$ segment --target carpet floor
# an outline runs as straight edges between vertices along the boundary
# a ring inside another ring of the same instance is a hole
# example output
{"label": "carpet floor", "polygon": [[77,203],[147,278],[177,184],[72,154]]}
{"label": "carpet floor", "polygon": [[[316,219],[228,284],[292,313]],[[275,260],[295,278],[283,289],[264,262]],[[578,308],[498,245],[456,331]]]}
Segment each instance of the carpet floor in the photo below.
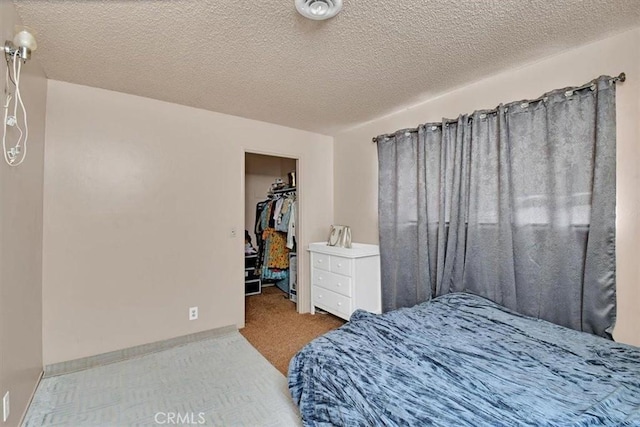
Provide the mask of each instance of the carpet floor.
{"label": "carpet floor", "polygon": [[315,338],[327,332],[343,325],[345,321],[330,314],[300,314],[296,312],[296,304],[286,298],[286,294],[274,286],[263,288],[262,294],[245,297],[245,309],[246,317],[245,328],[239,331],[261,354],[283,374],[287,375],[289,361],[301,348]]}
{"label": "carpet floor", "polygon": [[128,360],[68,374],[43,379],[37,389],[23,425],[28,427],[43,426],[155,426],[164,424],[219,426],[301,426],[299,414],[289,395],[286,379],[237,332]]}

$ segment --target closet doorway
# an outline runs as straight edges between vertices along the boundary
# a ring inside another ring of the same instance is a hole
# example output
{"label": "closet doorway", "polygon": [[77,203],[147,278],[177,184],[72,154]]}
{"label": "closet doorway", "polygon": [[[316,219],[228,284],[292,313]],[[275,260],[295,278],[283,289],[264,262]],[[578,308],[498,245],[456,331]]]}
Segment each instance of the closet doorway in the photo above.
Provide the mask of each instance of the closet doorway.
{"label": "closet doorway", "polygon": [[[249,308],[261,315],[274,308],[266,305],[277,303],[280,310],[290,310],[297,312],[297,287],[298,279],[297,246],[298,202],[297,193],[300,186],[297,159],[253,153],[245,153],[245,296],[262,296],[246,300],[245,318],[249,316]],[[250,302],[252,306],[246,306]]]}
{"label": "closet doorway", "polygon": [[313,339],[344,324],[343,320],[329,314],[298,313],[308,311],[309,295],[307,287],[301,290],[299,279],[304,273],[300,268],[306,251],[302,244],[302,231],[300,226],[304,213],[300,195],[306,182],[300,180],[301,158],[285,154],[244,152],[244,171],[245,229],[250,239],[250,245],[245,247],[245,271],[244,296],[245,310],[245,327],[239,331],[262,355],[285,376],[289,363],[294,354]]}

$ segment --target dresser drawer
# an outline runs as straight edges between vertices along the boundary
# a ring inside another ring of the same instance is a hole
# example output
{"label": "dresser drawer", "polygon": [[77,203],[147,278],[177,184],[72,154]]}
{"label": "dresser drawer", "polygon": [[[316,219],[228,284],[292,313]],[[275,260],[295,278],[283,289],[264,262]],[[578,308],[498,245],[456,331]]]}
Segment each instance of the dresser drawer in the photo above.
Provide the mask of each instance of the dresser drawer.
{"label": "dresser drawer", "polygon": [[331,258],[331,270],[332,272],[348,276],[352,276],[352,266],[353,260],[348,258],[341,257],[332,255]]}
{"label": "dresser drawer", "polygon": [[347,319],[352,314],[351,305],[351,299],[345,296],[321,287],[313,286],[313,304],[316,306],[338,315]]}
{"label": "dresser drawer", "polygon": [[313,254],[313,265],[312,267],[328,271],[330,271],[331,267],[330,266],[330,256],[325,254],[318,253],[314,253],[316,254]]}
{"label": "dresser drawer", "polygon": [[318,269],[314,269],[313,274],[313,281],[312,285],[316,285],[338,293],[348,297],[352,297],[352,279],[349,277],[336,274]]}

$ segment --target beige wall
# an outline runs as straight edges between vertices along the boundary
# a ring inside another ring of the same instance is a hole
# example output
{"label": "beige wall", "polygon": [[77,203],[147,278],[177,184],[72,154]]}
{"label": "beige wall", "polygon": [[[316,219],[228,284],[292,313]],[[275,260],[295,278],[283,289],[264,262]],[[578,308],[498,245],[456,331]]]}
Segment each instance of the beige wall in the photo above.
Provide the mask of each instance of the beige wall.
{"label": "beige wall", "polygon": [[[299,158],[304,190],[300,195],[302,244],[323,238],[333,213],[333,150],[331,137],[125,94],[50,80],[47,109],[47,142],[45,168],[43,277],[44,365],[228,325],[244,326],[243,250],[244,240],[242,231],[232,238],[231,228],[244,229],[244,150]],[[189,306],[199,306],[199,321],[188,321]],[[308,255],[301,266],[308,271]],[[308,308],[308,293],[302,305]]]}
{"label": "beige wall", "polygon": [[[2,158],[0,165],[0,399],[9,390],[11,403],[11,414],[5,426],[17,426],[42,370],[42,226],[43,164],[47,80],[38,62],[36,52],[33,59],[24,66],[21,75],[21,92],[28,114],[29,132],[28,155],[24,163],[17,167],[9,167]],[[0,0],[0,43],[13,38],[14,26],[19,22],[12,3],[7,0]],[[3,87],[6,66],[3,53],[0,62],[0,75]],[[5,103],[4,89],[0,98]],[[9,138],[16,134],[8,133]]]}
{"label": "beige wall", "polygon": [[257,203],[266,199],[267,193],[271,185],[277,178],[281,178],[286,183],[288,183],[287,174],[296,169],[296,163],[295,159],[261,155],[248,153],[246,157],[245,168],[245,229],[249,231],[255,248],[256,240],[254,230]]}
{"label": "beige wall", "polygon": [[492,107],[510,101],[536,97],[552,89],[582,84],[602,74],[617,75],[624,70],[629,79],[617,88],[617,157],[617,246],[618,318],[615,334],[616,340],[640,345],[640,265],[638,257],[640,250],[640,178],[637,167],[640,162],[640,129],[638,125],[640,116],[640,29],[636,29],[518,69],[508,71],[469,85],[390,115],[363,124],[335,136],[334,145],[334,215],[336,222],[351,225],[355,241],[373,243],[378,242],[377,215],[377,147],[370,141],[374,136],[432,121],[439,121],[443,117],[454,118],[461,113]]}

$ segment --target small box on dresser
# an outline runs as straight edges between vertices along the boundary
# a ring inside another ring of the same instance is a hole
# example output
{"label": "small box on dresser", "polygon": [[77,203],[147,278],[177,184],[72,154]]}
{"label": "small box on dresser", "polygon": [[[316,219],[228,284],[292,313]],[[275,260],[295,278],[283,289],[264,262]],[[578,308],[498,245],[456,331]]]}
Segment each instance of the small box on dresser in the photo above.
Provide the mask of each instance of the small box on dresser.
{"label": "small box on dresser", "polygon": [[316,307],[347,320],[356,309],[362,309],[376,313],[381,313],[380,258],[378,245],[353,243],[351,248],[344,248],[328,246],[326,242],[309,244],[311,271],[311,313],[314,314]]}

